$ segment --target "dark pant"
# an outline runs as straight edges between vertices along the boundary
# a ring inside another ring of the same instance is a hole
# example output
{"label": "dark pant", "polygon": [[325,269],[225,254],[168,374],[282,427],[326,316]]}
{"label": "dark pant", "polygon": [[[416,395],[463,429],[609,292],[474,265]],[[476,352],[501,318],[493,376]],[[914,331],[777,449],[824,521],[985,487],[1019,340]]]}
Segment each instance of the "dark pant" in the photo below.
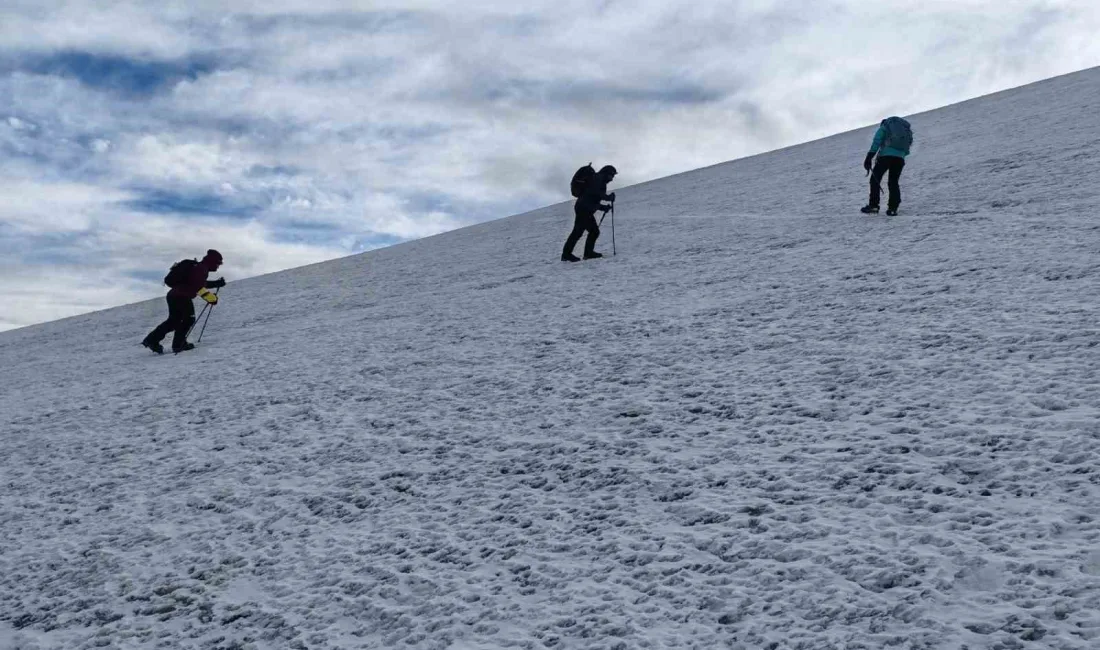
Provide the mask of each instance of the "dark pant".
{"label": "dark pant", "polygon": [[173,350],[179,350],[184,344],[188,333],[195,321],[194,307],[191,298],[175,296],[170,294],[166,296],[169,312],[168,318],[154,329],[145,340],[158,344],[170,332],[174,332],[172,346]]}
{"label": "dark pant", "polygon": [[594,247],[600,232],[599,226],[594,216],[594,212],[575,205],[575,222],[573,228],[566,241],[563,250],[563,256],[572,255],[574,247],[582,235],[587,231],[588,235],[585,242],[584,255],[587,256],[594,252]]}
{"label": "dark pant", "polygon": [[880,204],[881,184],[882,178],[888,171],[888,187],[889,191],[888,204],[888,210],[896,210],[901,202],[901,193],[899,183],[899,179],[905,164],[905,158],[893,156],[878,156],[870,177],[870,193],[869,206],[878,208]]}

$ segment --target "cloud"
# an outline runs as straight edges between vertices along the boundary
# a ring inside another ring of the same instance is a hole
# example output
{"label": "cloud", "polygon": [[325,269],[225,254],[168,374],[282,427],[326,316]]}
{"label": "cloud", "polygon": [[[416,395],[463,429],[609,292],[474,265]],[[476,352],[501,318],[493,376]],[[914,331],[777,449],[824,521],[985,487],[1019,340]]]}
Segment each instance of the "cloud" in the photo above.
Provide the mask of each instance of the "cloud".
{"label": "cloud", "polygon": [[106,55],[83,51],[62,51],[47,53],[8,54],[0,63],[0,71],[9,74],[17,72],[74,79],[91,88],[116,93],[135,98],[149,96],[172,86],[185,79],[194,79],[213,70],[211,62],[199,60],[148,60],[128,58],[120,55]]}
{"label": "cloud", "polygon": [[[9,281],[0,282],[0,301],[11,306],[0,329],[157,294],[164,265],[214,246],[235,250],[223,270],[235,278],[352,253],[566,200],[567,177],[585,161],[616,163],[621,186],[801,142],[874,122],[885,114],[907,114],[1100,63],[1100,7],[1070,0],[1021,1],[781,0],[638,2],[373,0],[300,0],[164,3],[130,0],[11,0],[0,26],[0,188],[8,198],[0,211],[4,263],[46,274],[30,298]],[[88,291],[78,278],[90,271],[125,278],[119,292]]]}
{"label": "cloud", "polygon": [[4,199],[0,204],[0,224],[13,231],[30,235],[48,233],[67,233],[88,231],[105,212],[113,202],[125,199],[127,194],[115,191],[106,191],[94,185],[69,182],[45,183],[27,179],[0,179],[0,194]]}

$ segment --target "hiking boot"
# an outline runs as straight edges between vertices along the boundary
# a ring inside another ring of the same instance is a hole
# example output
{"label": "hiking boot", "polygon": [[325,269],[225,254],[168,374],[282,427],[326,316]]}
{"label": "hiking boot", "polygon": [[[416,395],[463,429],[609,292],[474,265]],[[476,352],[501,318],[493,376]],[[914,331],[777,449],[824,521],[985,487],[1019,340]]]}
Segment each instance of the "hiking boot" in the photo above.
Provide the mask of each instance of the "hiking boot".
{"label": "hiking boot", "polygon": [[164,350],[160,343],[153,341],[148,338],[142,340],[141,345],[158,354],[163,354]]}
{"label": "hiking boot", "polygon": [[878,206],[874,206],[868,205],[860,209],[860,212],[866,214],[878,214],[880,210]]}
{"label": "hiking boot", "polygon": [[579,262],[581,259],[572,254],[562,254],[561,261],[575,262]]}
{"label": "hiking boot", "polygon": [[897,216],[898,212],[897,208],[888,208],[886,212],[887,217],[888,216]]}
{"label": "hiking boot", "polygon": [[604,256],[600,253],[593,251],[584,255],[584,260],[601,258]]}
{"label": "hiking boot", "polygon": [[186,342],[179,347],[173,347],[173,352],[176,354],[185,351],[193,350],[195,347],[195,345],[188,342]]}

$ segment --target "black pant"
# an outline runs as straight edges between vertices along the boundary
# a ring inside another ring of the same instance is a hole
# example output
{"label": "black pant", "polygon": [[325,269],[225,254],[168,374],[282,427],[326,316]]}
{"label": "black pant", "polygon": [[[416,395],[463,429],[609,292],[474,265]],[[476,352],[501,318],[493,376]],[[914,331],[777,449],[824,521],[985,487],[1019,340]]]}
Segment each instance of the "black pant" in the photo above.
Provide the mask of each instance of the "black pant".
{"label": "black pant", "polygon": [[172,346],[173,350],[178,350],[185,344],[187,335],[195,321],[195,314],[192,299],[185,297],[174,296],[169,293],[166,298],[169,311],[168,318],[154,329],[148,336],[146,340],[158,344],[170,332],[174,332]]}
{"label": "black pant", "polygon": [[905,158],[893,156],[878,156],[870,177],[870,193],[869,206],[878,208],[880,204],[881,184],[882,177],[889,172],[888,183],[889,194],[888,201],[888,210],[896,210],[901,204],[901,193],[899,183],[899,179],[905,164]]}
{"label": "black pant", "polygon": [[595,218],[594,212],[580,206],[575,205],[575,222],[573,228],[566,241],[562,253],[563,257],[571,255],[577,242],[584,233],[588,232],[584,248],[584,255],[587,256],[594,252],[594,247],[600,232],[599,226]]}

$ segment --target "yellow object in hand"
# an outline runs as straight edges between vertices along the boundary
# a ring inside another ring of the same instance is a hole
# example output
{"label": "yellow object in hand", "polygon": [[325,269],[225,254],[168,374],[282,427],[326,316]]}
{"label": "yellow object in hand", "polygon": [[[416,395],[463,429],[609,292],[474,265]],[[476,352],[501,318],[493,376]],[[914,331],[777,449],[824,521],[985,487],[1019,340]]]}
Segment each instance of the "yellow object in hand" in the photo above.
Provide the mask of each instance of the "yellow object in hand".
{"label": "yellow object in hand", "polygon": [[216,294],[204,288],[200,290],[198,295],[207,302],[212,305],[216,305],[218,301],[218,298]]}

